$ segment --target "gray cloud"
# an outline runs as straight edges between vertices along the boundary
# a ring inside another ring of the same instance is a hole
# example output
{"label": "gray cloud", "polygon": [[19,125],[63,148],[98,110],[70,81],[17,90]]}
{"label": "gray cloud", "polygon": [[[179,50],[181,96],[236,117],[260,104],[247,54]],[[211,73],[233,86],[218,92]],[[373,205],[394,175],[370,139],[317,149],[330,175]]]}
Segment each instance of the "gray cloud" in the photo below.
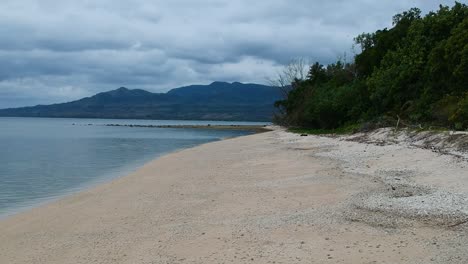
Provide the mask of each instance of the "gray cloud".
{"label": "gray cloud", "polygon": [[222,0],[175,0],[169,1],[123,0],[119,1],[103,0],[88,1],[54,0],[1,0],[0,5],[0,97],[0,108],[34,104],[67,101],[123,86],[159,91],[194,83],[208,83],[215,80],[265,83],[265,80],[293,58],[304,57],[327,64],[345,52],[351,53],[352,40],[357,34],[391,26],[391,16],[415,6],[420,7],[425,12],[436,9],[439,4],[453,5],[453,1],[413,0],[376,1],[366,0],[337,0],[333,1],[303,0],[290,1],[282,0],[259,1],[243,0],[232,1]]}

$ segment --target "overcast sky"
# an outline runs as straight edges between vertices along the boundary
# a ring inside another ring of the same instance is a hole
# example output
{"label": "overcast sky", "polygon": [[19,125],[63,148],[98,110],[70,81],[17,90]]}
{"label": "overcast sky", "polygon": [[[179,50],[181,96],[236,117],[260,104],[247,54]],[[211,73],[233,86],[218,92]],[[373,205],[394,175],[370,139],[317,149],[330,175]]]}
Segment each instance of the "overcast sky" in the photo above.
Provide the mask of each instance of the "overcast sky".
{"label": "overcast sky", "polygon": [[69,101],[122,86],[158,92],[189,84],[207,84],[213,81],[233,81],[263,83],[291,59],[301,57],[327,64],[345,53],[352,57],[352,40],[357,34],[391,26],[391,19],[393,15],[413,7],[419,7],[425,12],[437,9],[439,4],[453,5],[454,1],[416,0],[328,0],[122,0],[0,0],[0,108]]}

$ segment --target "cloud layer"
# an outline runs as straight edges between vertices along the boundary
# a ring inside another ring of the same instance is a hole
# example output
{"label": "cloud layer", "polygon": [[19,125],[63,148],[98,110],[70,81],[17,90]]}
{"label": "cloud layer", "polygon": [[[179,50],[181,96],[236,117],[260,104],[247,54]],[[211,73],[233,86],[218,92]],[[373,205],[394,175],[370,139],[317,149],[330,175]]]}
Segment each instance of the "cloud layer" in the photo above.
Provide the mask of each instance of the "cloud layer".
{"label": "cloud layer", "polygon": [[122,86],[158,91],[163,91],[182,85],[215,81],[234,81],[263,83],[292,58],[302,57],[328,64],[344,53],[352,54],[352,40],[357,34],[391,26],[391,17],[395,14],[416,6],[425,12],[437,9],[439,4],[452,5],[454,1],[414,0],[373,1],[369,0],[336,0],[332,1],[306,0],[289,1],[285,0],[254,1],[250,0],[170,0],[124,0],[118,1],[98,0],[71,1],[67,0],[1,0],[0,5],[0,98],[0,108],[67,101]]}

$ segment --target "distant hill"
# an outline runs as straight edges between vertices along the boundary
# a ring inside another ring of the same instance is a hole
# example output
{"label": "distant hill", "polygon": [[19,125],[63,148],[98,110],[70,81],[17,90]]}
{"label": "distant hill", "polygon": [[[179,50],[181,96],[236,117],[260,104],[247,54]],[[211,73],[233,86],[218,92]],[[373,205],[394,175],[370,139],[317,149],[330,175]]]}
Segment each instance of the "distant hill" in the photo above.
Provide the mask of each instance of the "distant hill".
{"label": "distant hill", "polygon": [[53,117],[86,118],[147,119],[206,120],[271,121],[274,109],[273,103],[280,98],[279,88],[255,84],[216,82],[209,85],[195,85],[173,89],[166,93],[153,93],[139,89],[129,89],[122,87],[118,89],[97,94],[93,96],[66,103],[16,108],[0,109],[0,116],[17,117]]}

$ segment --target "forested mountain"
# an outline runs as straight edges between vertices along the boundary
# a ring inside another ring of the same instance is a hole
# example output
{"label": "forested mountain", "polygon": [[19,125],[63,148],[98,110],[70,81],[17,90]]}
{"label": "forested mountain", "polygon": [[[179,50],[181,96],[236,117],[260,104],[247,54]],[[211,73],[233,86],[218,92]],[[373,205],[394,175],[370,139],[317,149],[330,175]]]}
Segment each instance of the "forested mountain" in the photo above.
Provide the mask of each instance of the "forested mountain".
{"label": "forested mountain", "polygon": [[271,121],[274,110],[273,103],[281,97],[278,88],[255,84],[215,82],[209,85],[195,85],[174,89],[166,93],[152,93],[144,90],[136,89],[131,90],[123,87],[112,91],[100,93],[93,96],[67,103],[7,109],[0,110],[0,116],[31,117],[66,117],[89,118],[118,118],[141,119],[176,119],[199,120],[231,120],[254,121]]}
{"label": "forested mountain", "polygon": [[277,117],[277,121],[292,126],[320,129],[332,129],[361,124],[379,126],[401,124],[420,126],[424,125],[449,127],[455,129],[468,129],[468,8],[466,4],[456,3],[453,7],[441,6],[438,11],[422,16],[420,9],[414,8],[393,17],[393,27],[359,35],[354,41],[361,51],[355,57],[353,62],[339,61],[326,67],[317,63],[310,67],[307,78],[303,80],[295,79],[287,98],[276,103],[283,114]]}

